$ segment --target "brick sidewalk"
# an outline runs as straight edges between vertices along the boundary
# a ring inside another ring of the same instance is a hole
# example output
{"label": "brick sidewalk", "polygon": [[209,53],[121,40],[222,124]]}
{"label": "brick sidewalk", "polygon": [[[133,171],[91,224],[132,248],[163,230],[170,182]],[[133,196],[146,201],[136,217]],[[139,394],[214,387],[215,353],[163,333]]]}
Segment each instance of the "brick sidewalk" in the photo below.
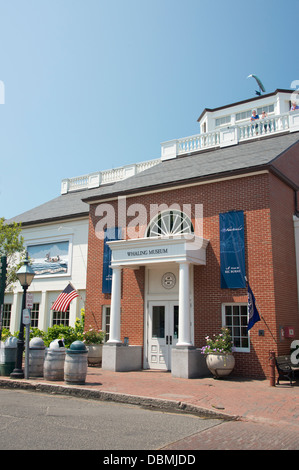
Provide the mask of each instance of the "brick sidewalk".
{"label": "brick sidewalk", "polygon": [[299,450],[299,436],[298,426],[294,426],[290,425],[282,426],[278,424],[268,424],[252,421],[248,422],[240,421],[229,421],[200,432],[159,449],[164,451],[179,450],[189,451],[200,450]]}
{"label": "brick sidewalk", "polygon": [[8,377],[0,377],[0,386],[29,388],[52,393],[64,393],[91,398],[137,404],[172,410],[183,410],[200,414],[211,414],[234,418],[241,418],[252,421],[268,424],[292,425],[299,428],[299,381],[291,388],[286,381],[282,385],[271,387],[268,380],[247,380],[231,376],[220,380],[216,380],[210,377],[195,379],[185,379],[173,377],[170,372],[164,372],[149,370],[144,370],[136,372],[112,372],[89,366],[85,385],[68,385],[63,382],[47,382],[42,378],[14,381]]}
{"label": "brick sidewalk", "polygon": [[86,384],[87,387],[98,387],[106,391],[174,401],[183,404],[193,405],[199,408],[235,417],[240,417],[262,421],[291,423],[299,426],[299,382],[291,388],[287,382],[272,388],[267,380],[247,380],[230,377],[219,380],[211,378],[189,379],[173,378],[170,372],[147,371],[119,373],[89,368]]}

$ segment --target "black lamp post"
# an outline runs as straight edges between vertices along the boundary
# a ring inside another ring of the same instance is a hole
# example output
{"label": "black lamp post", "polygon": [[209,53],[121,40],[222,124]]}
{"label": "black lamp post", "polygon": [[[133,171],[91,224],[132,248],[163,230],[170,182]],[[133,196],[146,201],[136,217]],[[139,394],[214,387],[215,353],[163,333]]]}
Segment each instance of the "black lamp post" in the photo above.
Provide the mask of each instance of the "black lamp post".
{"label": "black lamp post", "polygon": [[24,345],[24,332],[23,315],[23,311],[26,307],[26,294],[27,290],[31,283],[35,275],[34,271],[32,269],[29,265],[28,255],[26,252],[26,258],[23,265],[16,274],[21,285],[23,289],[22,306],[20,322],[20,327],[17,345],[17,350],[16,365],[14,370],[10,375],[11,378],[24,378],[24,372],[22,368],[22,364]]}

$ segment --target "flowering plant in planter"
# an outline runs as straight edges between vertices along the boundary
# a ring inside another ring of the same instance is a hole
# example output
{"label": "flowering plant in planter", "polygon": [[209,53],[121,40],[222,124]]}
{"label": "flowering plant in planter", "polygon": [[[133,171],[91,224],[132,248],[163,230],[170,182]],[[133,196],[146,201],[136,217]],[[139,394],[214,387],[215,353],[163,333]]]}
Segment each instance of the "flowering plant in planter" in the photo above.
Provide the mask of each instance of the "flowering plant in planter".
{"label": "flowering plant in planter", "polygon": [[229,328],[223,327],[220,334],[216,335],[214,334],[212,338],[206,335],[206,345],[201,350],[202,354],[230,354],[234,352],[234,348]]}
{"label": "flowering plant in planter", "polygon": [[96,330],[92,328],[90,328],[90,329],[84,332],[83,333],[83,341],[86,345],[101,344],[104,342],[105,337],[106,333],[102,330]]}

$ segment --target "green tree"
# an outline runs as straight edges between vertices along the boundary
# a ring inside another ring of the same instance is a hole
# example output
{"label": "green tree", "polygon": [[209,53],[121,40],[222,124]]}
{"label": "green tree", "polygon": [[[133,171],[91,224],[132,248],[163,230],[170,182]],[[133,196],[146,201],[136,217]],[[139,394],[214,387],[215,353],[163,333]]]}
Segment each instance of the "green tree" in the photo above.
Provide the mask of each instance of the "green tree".
{"label": "green tree", "polygon": [[21,224],[16,223],[10,224],[5,223],[5,218],[0,218],[0,256],[7,255],[7,269],[6,290],[12,288],[13,283],[17,280],[16,273],[23,263],[25,255],[24,239],[21,235]]}

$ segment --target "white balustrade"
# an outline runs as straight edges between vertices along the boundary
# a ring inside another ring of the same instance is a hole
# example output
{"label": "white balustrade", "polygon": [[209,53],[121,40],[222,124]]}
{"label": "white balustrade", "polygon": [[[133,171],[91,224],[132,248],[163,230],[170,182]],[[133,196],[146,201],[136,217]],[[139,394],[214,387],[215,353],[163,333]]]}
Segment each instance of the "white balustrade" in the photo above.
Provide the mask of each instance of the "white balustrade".
{"label": "white balustrade", "polygon": [[106,170],[101,172],[102,180],[102,184],[106,184],[122,180],[123,178],[124,180],[124,169],[122,168],[115,168],[117,169]]}
{"label": "white balustrade", "polygon": [[289,130],[289,113],[286,114],[276,115],[262,119],[255,120],[245,124],[238,125],[239,133],[239,141],[243,141],[249,139],[255,138],[257,136],[264,136],[273,134]]}
{"label": "white balustrade", "polygon": [[80,189],[81,189],[82,186],[87,186],[88,182],[88,175],[84,175],[84,176],[72,178],[69,181],[69,191],[74,191]]}
{"label": "white balustrade", "polygon": [[216,147],[220,142],[220,132],[218,131],[208,133],[195,135],[194,136],[178,139],[178,155],[189,153],[193,152],[212,147]]}
{"label": "white balustrade", "polygon": [[156,159],[148,161],[108,170],[101,171],[90,174],[72,178],[62,180],[61,187],[61,194],[83,189],[99,187],[100,185],[112,183],[122,180],[141,172],[146,170],[157,164],[162,160]]}
{"label": "white balustrade", "polygon": [[202,150],[239,144],[239,142],[286,132],[292,132],[299,131],[299,112],[290,112],[284,114],[271,116],[264,119],[260,119],[232,126],[223,126],[217,130],[207,133],[195,135],[167,142],[161,143],[161,160],[167,160],[180,155],[184,155],[199,152]]}
{"label": "white balustrade", "polygon": [[239,142],[281,133],[286,132],[294,132],[299,131],[299,112],[297,111],[278,115],[274,115],[269,117],[232,126],[224,126],[212,132],[196,135],[166,142],[161,144],[161,159],[157,159],[108,170],[98,172],[73,178],[62,180],[61,187],[61,194],[83,189],[99,187],[101,185],[117,182],[139,173],[157,164],[161,161],[171,159],[177,156],[190,154],[202,151],[202,150],[239,144]]}
{"label": "white balustrade", "polygon": [[159,163],[160,163],[161,160],[159,159],[155,159],[157,160],[153,160],[139,163],[136,164],[136,173],[139,173],[146,170]]}

